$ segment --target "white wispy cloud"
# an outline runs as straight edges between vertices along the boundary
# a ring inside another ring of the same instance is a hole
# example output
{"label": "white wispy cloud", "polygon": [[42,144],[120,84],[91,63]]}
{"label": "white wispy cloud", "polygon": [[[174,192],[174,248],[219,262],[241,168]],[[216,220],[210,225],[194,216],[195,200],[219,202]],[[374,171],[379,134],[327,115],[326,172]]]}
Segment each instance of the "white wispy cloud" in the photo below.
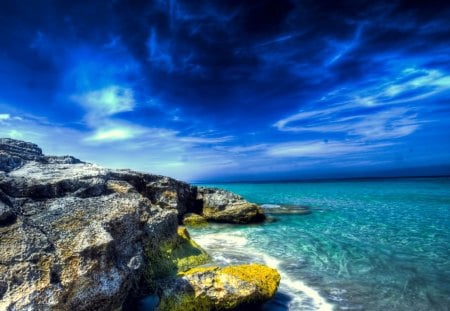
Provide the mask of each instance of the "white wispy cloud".
{"label": "white wispy cloud", "polygon": [[336,62],[348,53],[357,46],[358,43],[363,29],[363,25],[359,25],[356,29],[355,33],[353,37],[350,41],[346,42],[330,42],[330,45],[334,46],[337,50],[333,56],[327,61],[326,65],[331,65]]}
{"label": "white wispy cloud", "polygon": [[[275,125],[280,131],[299,132],[318,132],[322,133],[339,132],[344,132],[349,135],[364,139],[378,139],[397,138],[409,135],[419,128],[421,122],[417,118],[417,114],[410,109],[402,108],[393,108],[375,112],[368,113],[363,111],[353,112],[355,105],[343,105],[345,106],[313,111],[299,113],[279,121]],[[295,122],[300,122],[301,125],[288,125]],[[344,115],[349,114],[349,116]]]}
{"label": "white wispy cloud", "polygon": [[[427,121],[419,119],[420,100],[439,94],[446,91],[450,90],[450,76],[436,70],[409,68],[404,70],[391,82],[385,83],[380,86],[370,86],[357,91],[342,89],[335,93],[325,96],[314,105],[303,111],[299,112],[275,122],[273,126],[280,131],[291,132],[344,133],[350,136],[366,140],[377,140],[403,137],[411,134]],[[417,103],[414,107],[407,104],[413,102]],[[323,106],[329,106],[326,108],[317,108]]]}
{"label": "white wispy cloud", "polygon": [[211,144],[227,142],[232,140],[233,136],[213,137],[204,137],[200,136],[196,137],[192,136],[187,136],[185,137],[180,137],[179,140],[183,142],[192,143],[207,144]]}
{"label": "white wispy cloud", "polygon": [[364,116],[361,120],[357,121],[352,124],[347,124],[347,131],[349,135],[357,136],[366,139],[377,140],[398,138],[406,136],[411,134],[418,129],[423,122],[419,121],[416,114],[407,109],[401,108],[394,108]]}
{"label": "white wispy cloud", "polygon": [[234,153],[243,153],[254,152],[259,151],[266,150],[268,146],[268,144],[258,144],[254,145],[240,146],[235,146],[226,148],[227,151]]}
{"label": "white wispy cloud", "polygon": [[316,158],[332,156],[337,156],[358,153],[364,152],[389,146],[390,144],[385,143],[369,144],[347,141],[302,141],[300,142],[290,142],[271,145],[267,150],[267,154],[273,157],[311,157]]}

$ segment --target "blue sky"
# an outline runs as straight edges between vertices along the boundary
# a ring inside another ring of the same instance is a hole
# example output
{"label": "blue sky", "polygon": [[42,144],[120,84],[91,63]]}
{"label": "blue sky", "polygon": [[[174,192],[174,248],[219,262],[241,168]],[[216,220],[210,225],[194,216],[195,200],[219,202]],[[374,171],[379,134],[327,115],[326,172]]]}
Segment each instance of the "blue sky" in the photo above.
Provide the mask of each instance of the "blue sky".
{"label": "blue sky", "polygon": [[166,175],[189,181],[259,180],[407,175],[450,174],[450,6],[439,2],[385,1],[186,1],[93,1],[89,6],[75,1],[8,1],[2,1],[0,12],[0,137],[10,137],[35,142],[48,154],[71,154],[84,160],[115,168],[129,168]]}

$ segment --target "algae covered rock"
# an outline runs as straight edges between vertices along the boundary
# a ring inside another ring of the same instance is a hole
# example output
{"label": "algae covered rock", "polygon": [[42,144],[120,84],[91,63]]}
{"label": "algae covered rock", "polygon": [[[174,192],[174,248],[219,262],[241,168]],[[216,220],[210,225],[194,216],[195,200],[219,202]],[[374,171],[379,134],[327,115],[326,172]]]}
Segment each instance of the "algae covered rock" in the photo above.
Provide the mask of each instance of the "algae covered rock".
{"label": "algae covered rock", "polygon": [[204,227],[208,225],[208,223],[206,219],[204,217],[194,213],[187,213],[189,214],[185,214],[183,218],[183,224],[187,226],[194,227]]}
{"label": "algae covered rock", "polygon": [[171,239],[161,242],[156,249],[152,249],[150,246],[146,248],[146,256],[149,262],[146,269],[146,277],[149,283],[154,287],[157,286],[155,282],[168,277],[173,277],[178,273],[183,272],[189,269],[206,263],[210,261],[210,257],[190,236],[186,228],[179,225],[176,235]]}
{"label": "algae covered rock", "polygon": [[208,221],[222,222],[243,224],[244,223],[262,222],[265,218],[264,211],[259,205],[246,201],[243,197],[228,191],[220,189],[199,187],[197,193],[197,200],[201,201],[203,205],[202,214]]}
{"label": "algae covered rock", "polygon": [[159,291],[160,301],[157,311],[186,311],[227,310],[231,310],[239,306],[252,305],[260,304],[272,298],[275,294],[280,281],[280,275],[276,270],[266,266],[258,264],[230,266],[222,268],[216,267],[194,268],[185,272],[181,278],[168,281],[162,285]]}

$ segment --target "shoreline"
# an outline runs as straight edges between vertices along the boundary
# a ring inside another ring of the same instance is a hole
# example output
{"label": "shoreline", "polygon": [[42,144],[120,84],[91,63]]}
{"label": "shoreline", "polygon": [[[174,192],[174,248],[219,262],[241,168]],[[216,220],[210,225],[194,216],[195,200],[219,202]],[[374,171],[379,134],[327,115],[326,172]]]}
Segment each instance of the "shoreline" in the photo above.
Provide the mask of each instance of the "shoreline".
{"label": "shoreline", "polygon": [[[309,286],[303,281],[295,278],[282,268],[282,261],[249,245],[249,242],[244,234],[239,234],[239,228],[233,228],[225,225],[215,224],[210,224],[215,229],[198,229],[192,228],[191,233],[192,237],[208,252],[219,265],[234,264],[251,261],[265,264],[278,270],[281,276],[281,282],[277,293],[273,299],[265,304],[267,309],[276,308],[278,310],[294,310],[300,306],[304,308],[309,299],[312,303],[312,310],[330,311],[334,308],[333,304],[327,302],[326,298],[321,295],[318,290],[313,287]],[[220,232],[224,226],[232,230],[225,233]],[[253,226],[258,227],[259,225]]]}

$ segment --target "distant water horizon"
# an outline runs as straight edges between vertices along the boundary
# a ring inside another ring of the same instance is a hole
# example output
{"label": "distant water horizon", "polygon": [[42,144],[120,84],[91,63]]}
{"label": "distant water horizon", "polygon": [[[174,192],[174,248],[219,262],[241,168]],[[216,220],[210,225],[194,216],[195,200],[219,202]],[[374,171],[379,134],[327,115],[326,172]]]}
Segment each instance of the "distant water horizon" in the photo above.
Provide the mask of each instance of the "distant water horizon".
{"label": "distant water horizon", "polygon": [[306,178],[284,179],[271,179],[253,180],[249,179],[223,180],[201,181],[191,181],[191,183],[200,186],[206,185],[223,184],[252,184],[281,183],[306,183],[325,182],[366,181],[394,180],[409,179],[431,179],[450,178],[450,173],[442,173],[444,174],[428,175],[415,175],[407,176],[403,175],[395,176],[369,176],[347,177],[328,177]]}
{"label": "distant water horizon", "polygon": [[262,307],[262,311],[331,310],[358,310],[381,311],[387,310],[410,311],[450,310],[450,222],[450,177],[402,177],[365,180],[350,180],[311,182],[219,183],[206,185],[230,190],[243,196],[248,200],[263,205],[269,220],[262,224],[240,226],[221,224],[211,224],[207,229],[190,229],[192,237],[209,252],[217,264],[235,264],[253,262],[260,262],[278,269],[283,277],[276,297]]}

